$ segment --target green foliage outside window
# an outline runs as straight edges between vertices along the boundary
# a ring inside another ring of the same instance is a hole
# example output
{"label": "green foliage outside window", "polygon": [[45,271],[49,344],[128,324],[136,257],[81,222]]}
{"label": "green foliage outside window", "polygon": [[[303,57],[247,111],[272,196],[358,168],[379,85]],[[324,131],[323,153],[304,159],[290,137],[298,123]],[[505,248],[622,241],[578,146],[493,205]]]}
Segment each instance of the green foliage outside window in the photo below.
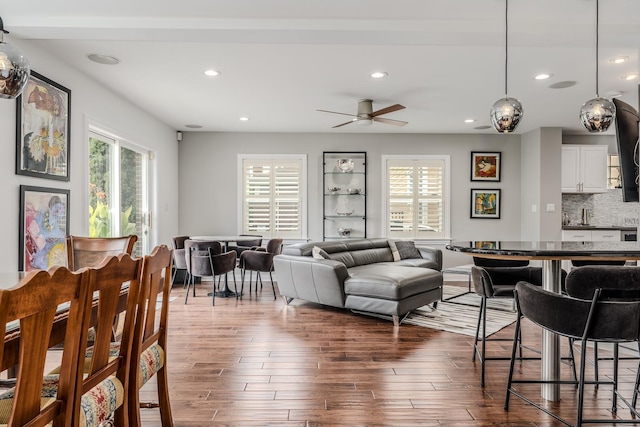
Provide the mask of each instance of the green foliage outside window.
{"label": "green foliage outside window", "polygon": [[[111,152],[113,145],[90,137],[89,146],[89,188],[90,192],[89,211],[90,216],[89,227],[89,237],[112,237],[136,234],[135,211],[137,190],[136,185],[136,161],[135,152],[124,148],[121,149],[120,174],[120,203],[123,207],[127,206],[120,214],[120,231],[117,235],[111,228],[110,196],[114,190],[110,188],[111,184],[112,157]],[[130,222],[131,218],[135,222]]]}

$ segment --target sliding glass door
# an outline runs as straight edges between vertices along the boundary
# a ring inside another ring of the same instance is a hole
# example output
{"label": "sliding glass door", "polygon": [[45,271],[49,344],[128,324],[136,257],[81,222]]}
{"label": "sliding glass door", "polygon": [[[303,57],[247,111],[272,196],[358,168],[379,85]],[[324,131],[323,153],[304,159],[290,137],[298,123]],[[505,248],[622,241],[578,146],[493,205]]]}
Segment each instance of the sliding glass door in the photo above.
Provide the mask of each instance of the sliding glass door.
{"label": "sliding glass door", "polygon": [[95,132],[89,132],[89,236],[94,237],[116,237],[137,234],[138,240],[133,253],[139,256],[148,253],[149,244],[148,177],[148,154],[141,149],[131,146],[118,139]]}

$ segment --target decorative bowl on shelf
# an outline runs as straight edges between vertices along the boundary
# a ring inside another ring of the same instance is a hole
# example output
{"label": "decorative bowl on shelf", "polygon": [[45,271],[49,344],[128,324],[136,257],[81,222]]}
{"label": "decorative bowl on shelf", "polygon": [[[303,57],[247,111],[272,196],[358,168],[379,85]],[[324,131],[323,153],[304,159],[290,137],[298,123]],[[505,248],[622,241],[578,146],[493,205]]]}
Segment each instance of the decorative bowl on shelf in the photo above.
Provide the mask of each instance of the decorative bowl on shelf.
{"label": "decorative bowl on shelf", "polygon": [[353,214],[355,210],[356,209],[352,209],[348,211],[339,211],[337,210],[335,211],[337,215],[342,216],[349,216]]}
{"label": "decorative bowl on shelf", "polygon": [[335,194],[341,190],[341,187],[335,186],[333,187],[329,187],[328,190],[330,193],[331,194]]}
{"label": "decorative bowl on shelf", "polygon": [[356,195],[361,194],[361,192],[362,190],[358,188],[348,188],[347,190],[348,194],[352,195]]}
{"label": "decorative bowl on shelf", "polygon": [[344,173],[351,172],[352,172],[354,168],[354,162],[352,159],[348,159],[344,158],[346,159],[338,159],[337,162],[337,169]]}
{"label": "decorative bowl on shelf", "polygon": [[337,230],[339,235],[343,237],[349,237],[352,230],[351,228],[346,227],[344,228],[340,228]]}

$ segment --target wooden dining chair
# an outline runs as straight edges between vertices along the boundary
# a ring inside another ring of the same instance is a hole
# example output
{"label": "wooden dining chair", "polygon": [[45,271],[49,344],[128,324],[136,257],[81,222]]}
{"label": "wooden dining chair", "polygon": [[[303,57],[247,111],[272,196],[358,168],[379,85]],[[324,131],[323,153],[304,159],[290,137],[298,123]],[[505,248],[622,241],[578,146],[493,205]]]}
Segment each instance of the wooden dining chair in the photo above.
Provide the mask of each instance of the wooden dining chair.
{"label": "wooden dining chair", "polygon": [[[155,248],[150,255],[144,257],[141,279],[141,285],[139,294],[131,361],[131,365],[139,368],[132,370],[129,383],[129,407],[130,427],[141,427],[140,410],[141,406],[139,389],[146,384],[153,375],[157,375],[157,382],[158,404],[142,404],[146,408],[159,407],[162,427],[173,427],[173,422],[170,404],[166,360],[167,338],[167,329],[171,283],[172,252],[167,246],[163,245]],[[160,314],[158,319],[158,296],[161,296]]]}
{"label": "wooden dining chair", "polygon": [[[74,401],[81,373],[78,367],[81,351],[82,332],[89,327],[90,313],[86,308],[91,302],[90,271],[84,270],[75,273],[60,265],[48,271],[36,270],[27,274],[14,288],[0,291],[0,326],[19,321],[19,362],[16,368],[16,387],[0,395],[0,423],[8,426],[43,425],[52,422],[53,426],[70,426],[72,422]],[[44,376],[49,344],[58,340],[65,342],[62,350],[60,374],[56,376]],[[5,353],[4,342],[0,348],[0,359],[5,367],[10,354]]]}
{"label": "wooden dining chair", "polygon": [[[131,258],[127,253],[116,256],[109,256],[97,267],[90,269],[91,288],[94,295],[92,324],[96,326],[92,347],[87,348],[88,336],[88,327],[82,330],[81,354],[85,354],[85,374],[76,390],[76,398],[74,402],[74,427],[97,427],[108,421],[114,413],[115,425],[127,427],[129,423],[128,406],[128,392],[131,367],[131,355],[142,264],[142,258]],[[113,319],[124,310],[124,318],[120,342],[111,343]]]}
{"label": "wooden dining chair", "polygon": [[74,270],[84,267],[93,267],[98,266],[108,255],[117,255],[121,253],[126,253],[132,256],[134,246],[138,239],[136,235],[132,235],[120,237],[96,238],[70,235],[67,239],[66,243],[67,247],[67,259],[69,269]]}

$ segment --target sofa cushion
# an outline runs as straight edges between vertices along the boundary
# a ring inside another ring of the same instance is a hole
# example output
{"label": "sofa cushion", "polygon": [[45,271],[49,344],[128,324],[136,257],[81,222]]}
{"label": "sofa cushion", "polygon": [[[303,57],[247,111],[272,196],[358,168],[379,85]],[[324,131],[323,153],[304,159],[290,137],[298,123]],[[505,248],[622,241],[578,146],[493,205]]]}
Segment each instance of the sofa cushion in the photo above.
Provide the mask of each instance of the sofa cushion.
{"label": "sofa cushion", "polygon": [[345,294],[371,297],[392,300],[399,300],[437,288],[442,286],[442,275],[439,271],[415,268],[404,266],[393,266],[386,265],[371,265],[353,268],[349,269],[350,276],[345,282]]}
{"label": "sofa cushion", "polygon": [[439,266],[437,262],[432,260],[421,258],[413,258],[409,259],[406,259],[395,262],[396,261],[388,262],[383,262],[377,264],[379,265],[402,266],[416,267],[427,268],[438,270]]}

